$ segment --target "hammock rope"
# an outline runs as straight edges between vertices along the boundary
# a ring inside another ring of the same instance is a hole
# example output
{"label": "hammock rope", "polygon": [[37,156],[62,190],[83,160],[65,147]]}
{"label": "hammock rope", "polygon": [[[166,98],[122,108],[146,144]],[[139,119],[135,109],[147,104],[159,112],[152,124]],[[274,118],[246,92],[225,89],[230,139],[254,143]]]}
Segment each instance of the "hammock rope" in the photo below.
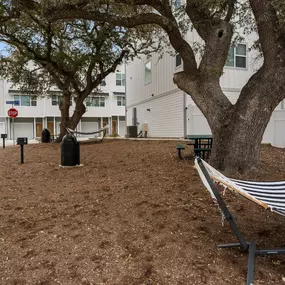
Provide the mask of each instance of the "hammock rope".
{"label": "hammock rope", "polygon": [[81,132],[73,130],[67,127],[65,127],[68,132],[68,133],[73,134],[78,134],[89,135],[93,135],[98,133],[103,132],[103,136],[105,136],[107,131],[107,129],[111,128],[109,127],[111,126],[107,125],[102,128],[96,131],[92,132]]}
{"label": "hammock rope", "polygon": [[[202,159],[204,165],[210,176],[212,180],[228,189],[241,195],[263,207],[279,214],[285,216],[285,181],[260,182],[256,181],[248,181],[233,179],[227,177],[218,171]],[[203,174],[196,159],[195,160],[195,165],[202,180],[207,189],[210,193],[212,198],[215,200],[215,196],[209,184]]]}

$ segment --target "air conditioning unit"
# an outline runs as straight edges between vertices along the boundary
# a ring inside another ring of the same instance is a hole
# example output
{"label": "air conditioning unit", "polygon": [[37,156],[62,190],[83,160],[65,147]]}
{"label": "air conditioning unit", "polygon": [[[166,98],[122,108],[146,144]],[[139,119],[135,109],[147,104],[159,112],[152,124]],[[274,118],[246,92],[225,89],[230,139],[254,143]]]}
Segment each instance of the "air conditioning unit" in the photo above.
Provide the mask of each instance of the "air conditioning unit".
{"label": "air conditioning unit", "polygon": [[137,126],[127,126],[127,136],[131,138],[136,138],[137,136]]}

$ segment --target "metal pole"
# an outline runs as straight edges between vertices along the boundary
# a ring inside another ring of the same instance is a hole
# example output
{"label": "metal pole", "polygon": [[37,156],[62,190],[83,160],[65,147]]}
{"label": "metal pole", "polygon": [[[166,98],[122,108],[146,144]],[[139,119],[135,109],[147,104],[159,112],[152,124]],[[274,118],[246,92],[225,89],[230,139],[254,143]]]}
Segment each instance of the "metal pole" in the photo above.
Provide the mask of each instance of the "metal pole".
{"label": "metal pole", "polygon": [[[15,145],[15,138],[14,125],[14,117],[12,121],[13,123],[13,145]],[[13,105],[14,105],[12,102],[12,107],[13,109]]]}
{"label": "metal pole", "polygon": [[256,250],[256,244],[254,243],[250,243],[249,246],[249,250],[248,265],[247,282],[246,284],[249,285],[253,285],[254,275],[254,261]]}
{"label": "metal pole", "polygon": [[25,163],[24,162],[24,145],[21,145],[21,164]]}
{"label": "metal pole", "polygon": [[3,138],[3,148],[5,148],[5,138]]}
{"label": "metal pole", "polygon": [[124,63],[125,79],[125,131],[127,135],[127,129],[128,131],[127,124],[128,126],[127,121],[127,74],[126,59],[125,59]]}
{"label": "metal pole", "polygon": [[14,117],[12,120],[13,136],[13,145],[15,145],[15,136],[14,123]]}
{"label": "metal pole", "polygon": [[186,137],[188,132],[187,117],[188,106],[187,105],[187,96],[185,92],[183,92],[183,117],[184,131],[183,129],[184,133],[183,134],[184,138]]}

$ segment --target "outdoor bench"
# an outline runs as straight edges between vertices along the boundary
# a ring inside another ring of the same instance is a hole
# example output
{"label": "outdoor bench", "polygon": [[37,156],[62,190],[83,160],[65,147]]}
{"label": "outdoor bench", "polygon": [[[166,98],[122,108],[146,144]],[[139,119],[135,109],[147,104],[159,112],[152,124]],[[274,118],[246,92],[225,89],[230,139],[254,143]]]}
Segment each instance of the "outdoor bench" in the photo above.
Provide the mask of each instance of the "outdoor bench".
{"label": "outdoor bench", "polygon": [[181,154],[181,150],[184,150],[185,148],[183,145],[179,144],[175,146],[177,147],[176,148],[178,151],[178,155],[181,160],[183,159]]}

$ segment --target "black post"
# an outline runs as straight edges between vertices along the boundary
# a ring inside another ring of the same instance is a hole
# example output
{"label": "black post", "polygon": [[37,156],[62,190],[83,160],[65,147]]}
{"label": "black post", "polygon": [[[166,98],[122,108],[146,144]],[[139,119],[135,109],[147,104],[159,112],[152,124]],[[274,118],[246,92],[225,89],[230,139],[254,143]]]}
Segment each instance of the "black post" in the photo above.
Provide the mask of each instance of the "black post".
{"label": "black post", "polygon": [[20,145],[21,147],[21,164],[25,163],[24,162],[24,145]]}
{"label": "black post", "polygon": [[20,145],[21,149],[21,164],[25,163],[24,162],[24,144],[28,144],[28,138],[24,137],[20,138],[17,138],[17,145]]}
{"label": "black post", "polygon": [[5,139],[7,138],[7,134],[1,134],[1,138],[3,139],[3,148],[5,148]]}
{"label": "black post", "polygon": [[248,265],[247,282],[246,284],[249,285],[253,285],[254,275],[254,262],[256,251],[256,244],[252,242],[249,244],[249,248]]}

